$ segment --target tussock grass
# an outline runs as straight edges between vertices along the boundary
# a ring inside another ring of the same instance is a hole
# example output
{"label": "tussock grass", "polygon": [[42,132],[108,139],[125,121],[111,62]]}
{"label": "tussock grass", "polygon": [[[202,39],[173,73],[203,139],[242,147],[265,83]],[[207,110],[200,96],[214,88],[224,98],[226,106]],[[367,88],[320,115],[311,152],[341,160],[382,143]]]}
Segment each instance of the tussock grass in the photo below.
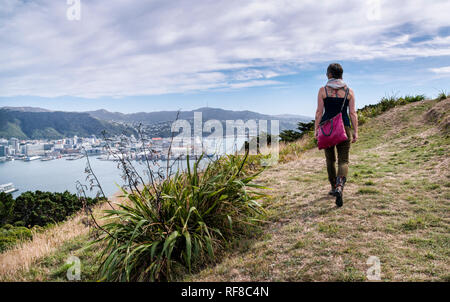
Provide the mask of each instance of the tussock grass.
{"label": "tussock grass", "polygon": [[119,204],[118,210],[106,210],[104,219],[110,220],[102,226],[106,233],[93,243],[101,243],[105,246],[100,257],[99,279],[109,281],[151,281],[172,280],[178,272],[185,272],[209,262],[214,261],[216,252],[220,252],[235,239],[254,227],[263,214],[263,209],[256,200],[263,195],[250,189],[262,187],[251,182],[258,173],[247,175],[244,169],[248,153],[244,158],[237,156],[227,156],[208,164],[205,170],[200,172],[198,168],[201,158],[196,161],[191,171],[188,156],[187,161],[187,172],[179,172],[152,187],[146,185],[140,194],[124,192],[124,198],[129,201],[127,205]]}

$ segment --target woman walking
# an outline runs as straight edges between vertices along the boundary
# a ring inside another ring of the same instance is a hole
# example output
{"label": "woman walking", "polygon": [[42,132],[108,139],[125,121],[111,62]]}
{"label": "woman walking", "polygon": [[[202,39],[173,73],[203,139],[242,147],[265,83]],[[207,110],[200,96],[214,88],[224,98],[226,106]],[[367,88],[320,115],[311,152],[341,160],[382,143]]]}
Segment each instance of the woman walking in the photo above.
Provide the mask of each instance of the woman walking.
{"label": "woman walking", "polygon": [[[342,112],[342,118],[348,139],[334,146],[325,149],[325,153],[328,176],[329,181],[331,185],[331,190],[328,194],[336,196],[336,205],[340,208],[343,204],[343,190],[347,178],[349,159],[350,144],[356,142],[358,138],[358,122],[355,107],[355,98],[353,90],[348,87],[342,78],[343,74],[343,69],[341,65],[337,63],[333,63],[328,66],[327,73],[328,81],[325,87],[320,88],[318,95],[318,104],[315,119],[316,138],[318,137],[320,129],[319,124],[330,119]],[[336,172],[336,152],[337,151],[338,168]],[[353,125],[353,134],[350,126]],[[347,112],[349,109],[350,117]]]}

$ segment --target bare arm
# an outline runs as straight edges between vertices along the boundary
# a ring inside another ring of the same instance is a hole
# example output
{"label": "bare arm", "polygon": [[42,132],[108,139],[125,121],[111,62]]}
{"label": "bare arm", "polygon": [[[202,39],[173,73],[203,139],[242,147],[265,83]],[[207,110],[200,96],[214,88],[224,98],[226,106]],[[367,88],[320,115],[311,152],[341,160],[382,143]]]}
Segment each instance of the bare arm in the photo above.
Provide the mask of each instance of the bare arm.
{"label": "bare arm", "polygon": [[358,117],[356,112],[355,99],[354,93],[353,90],[350,90],[351,97],[349,101],[349,105],[350,117],[354,132],[353,138],[352,141],[353,143],[357,141],[358,137]]}
{"label": "bare arm", "polygon": [[323,99],[324,89],[323,87],[319,89],[318,96],[318,101],[317,108],[315,116],[315,125],[314,130],[315,128],[315,134],[317,138],[319,124],[323,114],[324,103]]}

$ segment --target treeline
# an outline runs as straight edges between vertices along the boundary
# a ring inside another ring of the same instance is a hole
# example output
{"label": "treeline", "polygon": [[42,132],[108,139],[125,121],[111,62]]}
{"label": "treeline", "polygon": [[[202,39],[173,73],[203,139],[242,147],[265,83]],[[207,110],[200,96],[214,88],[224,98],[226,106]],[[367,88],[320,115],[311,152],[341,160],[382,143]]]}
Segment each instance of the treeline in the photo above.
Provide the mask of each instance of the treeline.
{"label": "treeline", "polygon": [[[37,227],[45,227],[52,224],[63,221],[69,216],[83,208],[83,203],[77,196],[66,191],[62,193],[55,193],[38,191],[34,192],[29,191],[23,193],[15,199],[10,194],[0,193],[0,252],[14,245],[21,240],[32,239],[32,234],[31,229]],[[86,198],[86,205],[92,205],[99,202],[100,198]]]}

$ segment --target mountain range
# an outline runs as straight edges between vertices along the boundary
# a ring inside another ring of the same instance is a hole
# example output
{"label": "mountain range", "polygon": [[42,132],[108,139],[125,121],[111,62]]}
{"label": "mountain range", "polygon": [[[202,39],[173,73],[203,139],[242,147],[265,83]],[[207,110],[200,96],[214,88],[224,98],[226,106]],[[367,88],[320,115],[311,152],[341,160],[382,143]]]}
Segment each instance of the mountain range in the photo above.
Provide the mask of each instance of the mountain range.
{"label": "mountain range", "polygon": [[42,108],[32,107],[0,107],[0,136],[5,138],[16,137],[22,139],[53,139],[75,135],[79,136],[100,135],[104,129],[109,135],[127,134],[125,135],[136,134],[135,125],[142,124],[149,135],[166,137],[170,136],[171,123],[177,118],[187,120],[192,124],[193,122],[194,112],[201,112],[203,121],[215,119],[220,121],[224,124],[226,120],[242,120],[246,121],[251,119],[260,120],[280,120],[280,130],[292,129],[296,128],[297,123],[311,121],[311,117],[290,114],[282,115],[268,115],[250,111],[237,111],[205,107],[189,111],[170,111],[142,112],[126,114],[118,112],[111,112],[103,109],[83,112],[73,112],[53,111]]}

